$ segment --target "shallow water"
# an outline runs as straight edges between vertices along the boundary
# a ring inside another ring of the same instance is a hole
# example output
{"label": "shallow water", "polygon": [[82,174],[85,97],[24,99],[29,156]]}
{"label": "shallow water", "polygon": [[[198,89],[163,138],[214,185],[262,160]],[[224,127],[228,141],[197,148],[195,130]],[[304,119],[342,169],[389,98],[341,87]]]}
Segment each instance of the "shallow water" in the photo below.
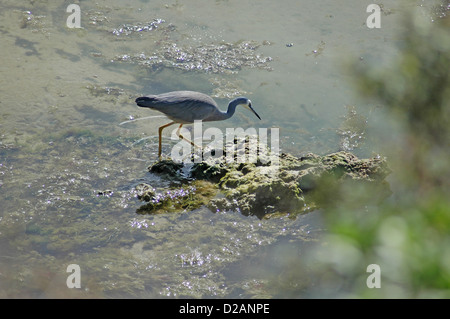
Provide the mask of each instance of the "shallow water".
{"label": "shallow water", "polygon": [[[385,1],[381,29],[371,30],[365,24],[367,3],[357,0],[347,1],[345,6],[334,1],[288,1],[280,2],[204,1],[175,2],[153,1],[101,1],[81,3],[81,29],[66,28],[66,1],[3,1],[0,5],[0,111],[0,297],[150,297],[302,297],[310,295],[311,280],[307,278],[308,263],[302,256],[321,238],[320,211],[299,217],[262,220],[235,212],[212,212],[205,208],[177,213],[139,216],[136,211],[142,204],[135,197],[134,187],[143,181],[162,191],[170,184],[146,170],[157,158],[157,127],[168,121],[160,117],[120,124],[125,121],[160,114],[136,107],[134,100],[139,95],[183,89],[200,91],[214,96],[223,110],[231,97],[237,94],[249,96],[262,121],[240,108],[231,120],[212,124],[221,129],[231,127],[280,128],[280,149],[297,155],[310,152],[323,154],[344,149],[365,157],[377,152],[377,147],[367,135],[366,127],[379,125],[375,108],[360,105],[349,84],[350,75],[342,65],[346,60],[384,64],[396,55],[401,7],[396,1]],[[81,289],[69,289],[66,284],[68,264],[79,264],[81,271]],[[167,131],[163,152],[168,153],[173,144]],[[221,63],[211,63],[214,57]]]}

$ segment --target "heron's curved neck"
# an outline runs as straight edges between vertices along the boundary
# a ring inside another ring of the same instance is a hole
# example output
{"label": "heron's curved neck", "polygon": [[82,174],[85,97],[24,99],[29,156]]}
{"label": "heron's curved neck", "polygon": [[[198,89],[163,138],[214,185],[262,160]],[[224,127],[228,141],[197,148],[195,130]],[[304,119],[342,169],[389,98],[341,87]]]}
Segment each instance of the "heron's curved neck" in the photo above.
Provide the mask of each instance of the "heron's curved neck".
{"label": "heron's curved neck", "polygon": [[222,112],[224,119],[227,119],[233,116],[235,112],[237,106],[239,105],[240,101],[236,99],[236,100],[231,101],[228,106],[227,112]]}
{"label": "heron's curved neck", "polygon": [[228,119],[234,115],[236,108],[238,105],[243,103],[242,99],[238,98],[236,99],[235,99],[229,103],[228,108],[226,112],[222,111],[217,108],[216,108],[215,112],[211,116],[206,119],[206,121],[219,121]]}

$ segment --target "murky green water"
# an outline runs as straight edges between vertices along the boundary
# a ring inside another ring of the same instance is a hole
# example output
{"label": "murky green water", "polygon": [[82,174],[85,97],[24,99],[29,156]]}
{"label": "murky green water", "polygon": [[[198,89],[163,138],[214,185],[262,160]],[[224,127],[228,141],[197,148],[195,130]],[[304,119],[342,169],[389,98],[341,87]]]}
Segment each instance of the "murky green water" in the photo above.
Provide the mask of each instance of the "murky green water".
{"label": "murky green water", "polygon": [[[396,52],[400,5],[395,1],[385,1],[381,29],[371,30],[365,26],[367,1],[352,0],[344,5],[334,1],[188,1],[111,1],[81,2],[81,29],[66,28],[68,1],[23,1],[3,1],[0,5],[0,206],[0,297],[149,297],[303,297],[311,295],[312,280],[306,275],[314,262],[304,258],[321,237],[320,211],[293,219],[285,218],[265,220],[243,216],[238,212],[212,212],[205,208],[177,213],[139,216],[136,211],[142,204],[135,197],[134,186],[145,181],[158,189],[168,188],[168,182],[148,172],[146,167],[157,160],[157,128],[168,121],[162,117],[121,124],[125,121],[158,114],[135,106],[134,99],[139,95],[183,89],[200,91],[214,96],[224,110],[230,96],[247,95],[263,120],[257,122],[251,113],[239,109],[231,120],[213,124],[217,127],[280,127],[280,150],[298,155],[307,152],[325,153],[342,149],[369,156],[378,151],[365,127],[378,125],[376,109],[370,114],[361,110],[349,84],[342,61],[359,59],[361,63],[386,63]],[[68,264],[79,264],[81,271],[81,289],[69,289],[66,284]],[[172,143],[167,132],[163,151],[169,152]]]}

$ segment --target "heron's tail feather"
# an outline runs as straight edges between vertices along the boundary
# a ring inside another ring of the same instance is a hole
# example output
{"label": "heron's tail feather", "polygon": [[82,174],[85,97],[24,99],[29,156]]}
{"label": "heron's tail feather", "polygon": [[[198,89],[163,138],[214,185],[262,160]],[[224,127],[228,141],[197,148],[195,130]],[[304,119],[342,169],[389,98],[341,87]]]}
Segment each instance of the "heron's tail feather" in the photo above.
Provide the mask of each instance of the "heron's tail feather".
{"label": "heron's tail feather", "polygon": [[139,107],[147,107],[152,108],[157,101],[157,96],[155,95],[149,95],[148,96],[138,97],[135,101]]}

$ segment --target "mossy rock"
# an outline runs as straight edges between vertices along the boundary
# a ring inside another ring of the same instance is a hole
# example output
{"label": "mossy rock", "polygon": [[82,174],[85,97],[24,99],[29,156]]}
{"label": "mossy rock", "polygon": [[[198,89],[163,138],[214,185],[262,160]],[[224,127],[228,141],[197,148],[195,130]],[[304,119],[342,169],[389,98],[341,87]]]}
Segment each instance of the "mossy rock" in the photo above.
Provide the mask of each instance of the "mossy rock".
{"label": "mossy rock", "polygon": [[[184,209],[204,204],[214,211],[221,210],[236,210],[245,215],[255,215],[261,218],[276,216],[280,213],[293,214],[305,213],[321,204],[311,200],[308,194],[317,189],[326,187],[328,183],[336,185],[345,181],[354,181],[354,187],[367,183],[377,185],[376,189],[380,198],[384,198],[390,194],[389,186],[384,179],[390,172],[385,159],[380,157],[369,159],[359,159],[354,154],[342,151],[322,156],[311,153],[301,157],[296,157],[289,154],[281,154],[277,160],[278,165],[270,165],[276,161],[256,161],[256,163],[226,163],[225,157],[221,159],[207,160],[193,164],[189,171],[191,178],[197,182],[201,180],[209,182],[203,186],[202,191],[191,191],[193,196],[201,196],[202,200],[193,205],[183,204],[185,195],[181,196],[183,199],[175,204],[164,205],[158,200],[148,204],[146,210],[154,211],[163,208],[171,210]],[[153,173],[161,173],[172,177],[178,177],[185,164],[175,163],[170,160],[164,160],[152,166],[150,170]],[[223,196],[215,199],[216,192],[205,192],[205,188],[212,187],[213,184]],[[193,182],[189,182],[180,188],[187,187]],[[375,194],[370,195],[375,198]]]}
{"label": "mossy rock", "polygon": [[173,212],[190,211],[206,205],[212,197],[216,195],[217,191],[217,187],[213,183],[203,180],[200,180],[185,184],[181,187],[167,190],[159,193],[148,184],[141,184],[136,187],[139,199],[148,203],[138,208],[137,213],[142,214],[157,214],[169,212]]}

